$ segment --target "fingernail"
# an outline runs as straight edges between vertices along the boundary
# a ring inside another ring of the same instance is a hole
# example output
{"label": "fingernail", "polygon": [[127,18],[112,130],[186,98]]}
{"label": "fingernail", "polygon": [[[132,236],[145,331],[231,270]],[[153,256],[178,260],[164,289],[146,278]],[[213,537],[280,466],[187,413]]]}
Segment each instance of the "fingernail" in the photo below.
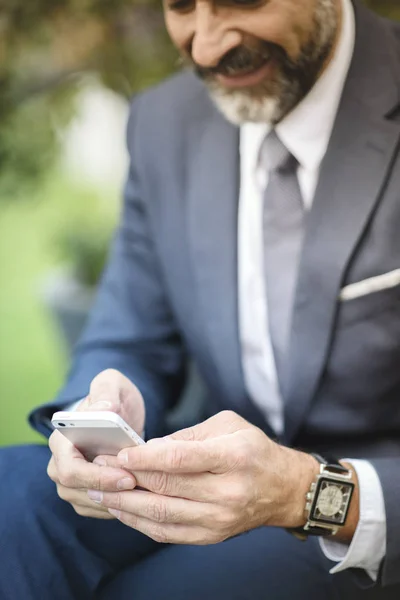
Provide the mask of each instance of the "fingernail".
{"label": "fingernail", "polygon": [[112,404],[110,402],[106,401],[99,401],[90,405],[90,410],[106,410],[112,408]]}
{"label": "fingernail", "polygon": [[99,466],[107,466],[107,463],[105,459],[101,458],[96,458],[93,460],[93,464],[95,464]]}
{"label": "fingernail", "polygon": [[120,463],[126,464],[128,461],[128,454],[124,452],[118,455],[118,459]]}
{"label": "fingernail", "polygon": [[109,508],[108,511],[109,513],[118,519],[120,518],[121,514],[122,513],[118,510]]}
{"label": "fingernail", "polygon": [[117,484],[117,489],[122,491],[123,490],[132,490],[136,487],[134,481],[130,478],[125,478],[120,480],[119,480]]}
{"label": "fingernail", "polygon": [[99,491],[91,490],[90,489],[87,493],[88,497],[93,501],[98,504],[102,504],[101,503],[103,499],[103,493]]}

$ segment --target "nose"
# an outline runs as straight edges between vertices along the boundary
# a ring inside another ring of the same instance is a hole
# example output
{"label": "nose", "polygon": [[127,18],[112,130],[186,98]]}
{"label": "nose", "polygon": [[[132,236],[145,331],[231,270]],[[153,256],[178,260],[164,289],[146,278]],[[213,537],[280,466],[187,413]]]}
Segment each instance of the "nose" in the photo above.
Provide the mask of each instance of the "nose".
{"label": "nose", "polygon": [[224,56],[231,50],[241,44],[242,38],[240,32],[230,27],[225,16],[224,20],[218,9],[211,3],[206,1],[204,2],[198,2],[196,9],[195,29],[192,41],[191,53],[193,61],[198,65],[204,68],[209,68],[216,67]]}

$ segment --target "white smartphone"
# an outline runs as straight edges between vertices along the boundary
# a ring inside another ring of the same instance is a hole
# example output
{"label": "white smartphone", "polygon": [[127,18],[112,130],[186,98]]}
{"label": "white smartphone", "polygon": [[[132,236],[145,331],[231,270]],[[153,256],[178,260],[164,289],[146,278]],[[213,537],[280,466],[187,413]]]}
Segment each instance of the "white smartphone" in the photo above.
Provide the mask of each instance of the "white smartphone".
{"label": "white smartphone", "polygon": [[98,412],[73,412],[61,411],[54,414],[52,418],[52,423],[55,429],[59,431],[84,455],[87,460],[91,461],[96,457],[100,455],[111,455],[116,456],[122,449],[130,447],[145,444],[144,440],[118,415],[110,411]]}

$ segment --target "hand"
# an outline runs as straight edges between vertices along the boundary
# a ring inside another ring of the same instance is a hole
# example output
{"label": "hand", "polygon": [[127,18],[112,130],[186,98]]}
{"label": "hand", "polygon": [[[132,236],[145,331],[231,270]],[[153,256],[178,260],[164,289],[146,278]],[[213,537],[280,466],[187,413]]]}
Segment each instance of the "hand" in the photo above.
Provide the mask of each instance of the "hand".
{"label": "hand", "polygon": [[119,464],[134,474],[138,485],[148,491],[138,490],[117,493],[89,492],[89,496],[100,505],[106,508],[123,523],[138,530],[159,542],[181,544],[213,544],[260,526],[298,527],[305,523],[304,512],[305,496],[320,466],[312,456],[282,447],[271,440],[260,430],[232,412],[224,412],[199,425],[182,431],[162,440],[153,440],[146,445],[122,451],[118,456]]}
{"label": "hand", "polygon": [[[100,460],[95,464],[89,463],[79,451],[60,432],[56,431],[50,437],[49,444],[52,454],[47,470],[49,477],[57,484],[57,491],[60,498],[70,503],[79,515],[102,519],[110,519],[114,518],[104,507],[94,505],[88,498],[87,491],[91,489],[112,492],[125,489],[133,490],[136,485],[135,477],[122,468],[116,461],[115,457],[111,467],[111,457],[107,458],[109,466],[101,466],[105,463]],[[111,411],[117,413],[139,433],[143,433],[145,420],[145,411],[143,399],[138,389],[125,377],[117,371],[107,370],[96,377],[91,384],[89,396],[79,406],[78,411]]]}

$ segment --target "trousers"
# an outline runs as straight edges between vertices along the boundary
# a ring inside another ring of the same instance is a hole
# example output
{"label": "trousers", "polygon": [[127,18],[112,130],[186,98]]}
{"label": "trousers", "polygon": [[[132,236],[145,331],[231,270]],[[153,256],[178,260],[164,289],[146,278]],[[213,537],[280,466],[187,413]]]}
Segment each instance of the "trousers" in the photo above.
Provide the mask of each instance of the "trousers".
{"label": "trousers", "polygon": [[103,521],[80,517],[70,505],[59,499],[54,483],[48,478],[46,470],[50,455],[47,447],[38,445],[0,449],[0,600],[158,600],[285,600],[399,600],[400,590],[375,588],[363,590],[356,585],[352,573],[348,571],[335,575],[328,574],[333,564],[325,558],[316,539],[300,542],[285,531],[273,528],[261,528],[214,546],[183,546],[159,544],[116,521]]}

